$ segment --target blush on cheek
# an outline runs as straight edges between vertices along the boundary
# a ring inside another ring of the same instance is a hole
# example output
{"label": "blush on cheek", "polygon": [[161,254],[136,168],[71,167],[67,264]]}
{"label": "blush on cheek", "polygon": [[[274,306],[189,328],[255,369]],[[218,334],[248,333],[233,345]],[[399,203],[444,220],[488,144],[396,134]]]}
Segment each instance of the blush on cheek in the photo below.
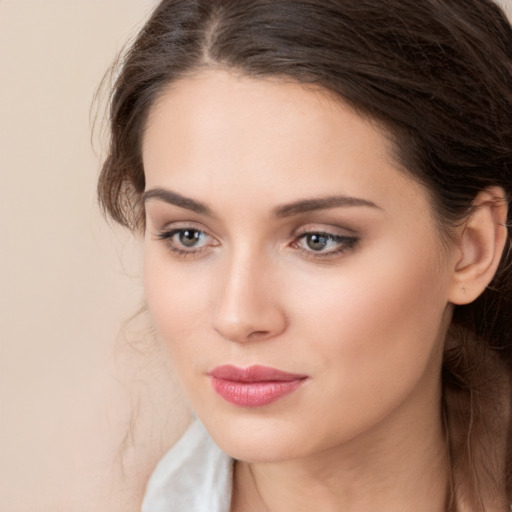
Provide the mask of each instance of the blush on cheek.
{"label": "blush on cheek", "polygon": [[439,340],[439,331],[446,305],[442,291],[442,282],[437,286],[432,281],[432,276],[435,271],[435,261],[422,250],[421,243],[418,247],[408,248],[412,258],[393,258],[394,265],[383,258],[373,258],[371,267],[363,264],[358,268],[354,267],[337,281],[326,283],[319,287],[318,298],[312,293],[307,299],[301,298],[301,315],[305,337],[314,339],[318,356],[324,358],[326,364],[339,364],[341,373],[347,375],[346,384],[375,379],[375,390],[403,377],[404,382],[414,380],[423,372]]}

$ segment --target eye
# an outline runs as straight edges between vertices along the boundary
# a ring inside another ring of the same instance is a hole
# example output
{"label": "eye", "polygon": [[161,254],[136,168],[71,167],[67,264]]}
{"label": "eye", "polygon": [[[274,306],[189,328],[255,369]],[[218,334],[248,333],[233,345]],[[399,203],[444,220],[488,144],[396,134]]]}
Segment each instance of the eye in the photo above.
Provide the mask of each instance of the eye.
{"label": "eye", "polygon": [[178,231],[173,235],[177,242],[185,247],[190,248],[201,246],[202,241],[204,243],[205,233],[195,229],[183,229]]}
{"label": "eye", "polygon": [[322,251],[331,245],[335,244],[331,237],[327,235],[315,233],[311,233],[313,234],[308,234],[303,237],[304,242],[306,246],[310,249],[314,251]]}
{"label": "eye", "polygon": [[210,235],[199,229],[191,227],[183,227],[162,232],[157,235],[159,239],[163,240],[171,251],[172,252],[180,256],[193,255],[198,253],[209,246],[217,245],[214,239]]}
{"label": "eye", "polygon": [[312,257],[325,257],[334,256],[354,247],[358,241],[358,237],[347,236],[324,232],[308,232],[300,235],[294,244],[296,247],[307,254]]}

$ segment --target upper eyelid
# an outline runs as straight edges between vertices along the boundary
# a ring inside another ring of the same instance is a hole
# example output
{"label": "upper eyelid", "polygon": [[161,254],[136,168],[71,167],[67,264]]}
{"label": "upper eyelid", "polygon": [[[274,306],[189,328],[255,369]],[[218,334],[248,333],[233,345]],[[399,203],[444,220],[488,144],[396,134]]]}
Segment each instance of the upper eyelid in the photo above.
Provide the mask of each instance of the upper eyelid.
{"label": "upper eyelid", "polygon": [[154,226],[153,231],[157,237],[161,238],[163,234],[164,235],[173,232],[178,232],[186,229],[197,231],[203,233],[213,239],[219,238],[212,234],[210,230],[207,229],[199,223],[192,221],[171,221],[163,224],[160,228]]}
{"label": "upper eyelid", "polygon": [[192,231],[196,231],[210,238],[214,239],[215,237],[204,230],[196,227],[190,226],[186,226],[182,227],[174,227],[164,228],[158,231],[157,236],[160,238],[165,237],[170,238],[175,235],[183,231],[187,231],[188,230]]}
{"label": "upper eyelid", "polygon": [[306,237],[310,235],[315,235],[313,234],[324,236],[329,239],[338,243],[349,242],[354,243],[359,241],[360,237],[352,235],[338,234],[328,232],[320,231],[307,231],[300,234],[295,237],[293,242],[295,242]]}
{"label": "upper eyelid", "polygon": [[[355,236],[355,232],[351,230],[343,229],[339,228],[337,229],[327,229],[323,228],[311,229],[310,228],[304,229],[299,228],[294,234],[294,236],[301,236],[309,234],[321,234],[329,236],[338,237],[351,237]],[[348,230],[351,233],[347,233]]]}
{"label": "upper eyelid", "polygon": [[319,223],[317,224],[307,224],[300,227],[293,231],[293,236],[296,238],[300,238],[310,234],[317,234],[335,238],[350,239],[360,238],[360,232],[346,226],[323,224]]}
{"label": "upper eyelid", "polygon": [[160,232],[169,231],[183,229],[193,229],[206,232],[208,231],[201,223],[191,220],[174,220],[176,221],[171,221],[163,223],[156,223],[162,226],[158,228],[154,227]]}
{"label": "upper eyelid", "polygon": [[162,234],[174,232],[186,231],[187,230],[197,231],[205,234],[209,234],[207,230],[198,227],[193,225],[187,225],[183,226],[166,226],[158,230],[159,233]]}

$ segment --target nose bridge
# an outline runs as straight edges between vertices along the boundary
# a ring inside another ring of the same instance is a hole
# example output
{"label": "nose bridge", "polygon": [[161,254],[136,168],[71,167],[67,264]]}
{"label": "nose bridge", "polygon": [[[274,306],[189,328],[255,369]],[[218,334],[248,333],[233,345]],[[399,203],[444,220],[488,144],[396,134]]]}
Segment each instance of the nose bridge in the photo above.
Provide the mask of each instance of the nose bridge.
{"label": "nose bridge", "polygon": [[243,342],[255,339],[267,338],[276,335],[284,329],[286,322],[284,314],[279,305],[275,292],[272,286],[272,273],[271,262],[264,254],[249,245],[245,245],[232,251],[224,263],[223,271],[219,275],[219,286],[218,301],[215,308],[214,328],[224,337],[232,341]]}

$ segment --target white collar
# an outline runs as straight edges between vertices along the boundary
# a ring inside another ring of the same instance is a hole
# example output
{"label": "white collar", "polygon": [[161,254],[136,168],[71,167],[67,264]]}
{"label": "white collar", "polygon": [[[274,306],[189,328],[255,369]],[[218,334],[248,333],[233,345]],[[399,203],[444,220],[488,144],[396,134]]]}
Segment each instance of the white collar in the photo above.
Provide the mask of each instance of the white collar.
{"label": "white collar", "polygon": [[200,421],[195,419],[181,438],[159,462],[148,482],[142,506],[142,512],[229,512],[232,488],[233,460],[221,450],[213,441]]}

